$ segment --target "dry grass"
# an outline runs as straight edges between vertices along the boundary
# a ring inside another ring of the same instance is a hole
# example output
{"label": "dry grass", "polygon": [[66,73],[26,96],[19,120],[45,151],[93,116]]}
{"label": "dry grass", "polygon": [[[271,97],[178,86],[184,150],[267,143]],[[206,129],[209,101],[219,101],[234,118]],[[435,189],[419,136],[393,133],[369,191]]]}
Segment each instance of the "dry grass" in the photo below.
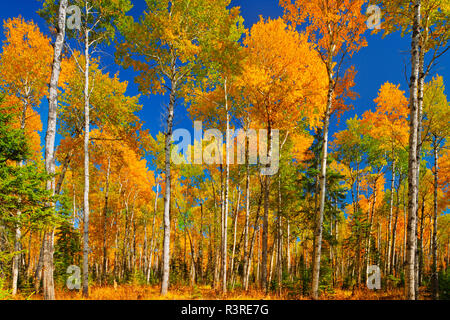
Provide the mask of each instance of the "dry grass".
{"label": "dry grass", "polygon": [[[160,286],[128,285],[122,285],[115,288],[112,286],[105,287],[95,286],[91,287],[88,300],[216,300],[220,299],[231,300],[242,300],[277,299],[277,296],[270,295],[266,296],[257,291],[241,292],[237,291],[224,295],[211,289],[209,286],[199,286],[196,290],[189,287],[179,287],[171,288],[167,296],[163,297],[160,294]],[[56,292],[57,300],[87,300],[82,297],[81,292],[75,291],[71,291],[64,289],[58,289]],[[31,296],[31,299],[42,299],[42,295]]]}
{"label": "dry grass", "polygon": [[[195,288],[185,287],[172,287],[167,296],[163,297],[160,294],[160,286],[130,285],[121,285],[116,287],[110,286],[103,287],[99,286],[91,286],[88,300],[263,300],[281,300],[288,299],[287,294],[278,295],[274,294],[264,295],[261,291],[253,290],[249,290],[248,292],[237,290],[224,295],[218,291],[213,290],[210,286],[200,286]],[[322,295],[321,299],[326,300],[400,300],[404,299],[403,289],[397,289],[386,291],[356,290],[358,291],[344,290],[336,289],[334,293],[329,293]],[[59,288],[56,291],[57,300],[86,300],[79,291],[71,291]],[[17,299],[42,300],[42,295],[33,295],[26,297],[18,295]],[[297,296],[295,300],[309,300],[309,297]],[[421,294],[421,299],[427,299],[427,295]]]}
{"label": "dry grass", "polygon": [[356,290],[354,291],[350,290],[346,290],[336,289],[334,294],[327,294],[322,297],[322,299],[329,300],[403,300],[404,296],[403,289],[396,289],[388,291],[363,290]]}

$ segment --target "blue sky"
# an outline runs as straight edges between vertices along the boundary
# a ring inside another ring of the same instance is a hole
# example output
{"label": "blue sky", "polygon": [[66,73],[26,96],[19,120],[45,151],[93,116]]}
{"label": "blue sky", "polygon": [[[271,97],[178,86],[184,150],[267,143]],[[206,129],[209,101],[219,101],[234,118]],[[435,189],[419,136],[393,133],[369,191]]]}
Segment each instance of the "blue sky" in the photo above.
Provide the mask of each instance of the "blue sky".
{"label": "blue sky", "polygon": [[[331,134],[345,128],[345,120],[356,115],[362,115],[366,110],[376,108],[373,100],[376,96],[381,85],[387,81],[396,84],[400,84],[400,88],[405,91],[406,96],[410,95],[408,91],[407,78],[409,74],[409,60],[410,36],[401,37],[399,33],[389,35],[383,39],[381,33],[377,35],[371,35],[367,31],[366,35],[368,46],[362,49],[354,55],[350,63],[356,67],[357,72],[354,90],[361,96],[352,102],[354,109],[344,114],[339,123],[334,118],[331,127]],[[232,6],[241,6],[241,11],[244,18],[246,28],[250,28],[253,24],[259,20],[259,16],[277,18],[282,14],[282,10],[278,5],[278,0],[232,0]],[[45,34],[48,28],[43,20],[36,13],[42,4],[36,0],[21,0],[19,1],[2,1],[0,13],[0,21],[21,15],[27,20],[34,20]],[[161,110],[167,98],[160,96],[153,96],[147,97],[143,96],[139,102],[144,106],[139,116],[153,135],[157,134],[162,128]],[[139,93],[133,80],[135,73],[131,70],[124,70],[114,65],[111,58],[105,58],[104,63],[109,66],[109,70],[112,74],[120,70],[120,78],[129,82],[129,95],[135,95]],[[193,126],[184,106],[177,106],[175,120],[175,126],[189,129]],[[450,60],[450,53],[441,58],[437,67],[432,70],[429,79],[437,73],[449,80],[450,74],[449,64]],[[145,0],[133,0],[134,7],[131,12],[134,16],[139,16],[145,8]],[[45,132],[47,113],[46,101],[43,101],[40,110]],[[0,41],[4,40],[3,31],[0,35]],[[449,88],[445,90],[448,96]]]}
{"label": "blue sky", "polygon": [[[373,101],[381,85],[387,81],[396,84],[400,84],[400,88],[409,96],[405,71],[409,74],[409,55],[410,39],[409,35],[403,38],[398,33],[382,38],[381,34],[373,35],[366,33],[368,46],[356,53],[350,63],[355,65],[357,72],[354,90],[361,96],[352,102],[354,109],[345,113],[339,123],[334,120],[331,129],[332,133],[345,128],[345,119],[352,117],[356,114],[362,115],[365,110],[374,109],[375,105]],[[232,0],[232,6],[241,6],[241,11],[245,21],[245,25],[248,29],[259,20],[259,16],[277,18],[283,13],[276,0]],[[35,13],[41,6],[40,1],[35,0],[7,1],[2,1],[2,7],[0,11],[0,21],[21,15],[28,20],[32,19],[37,23],[43,32],[47,32],[48,28],[43,20]],[[167,100],[163,97],[159,96],[143,97],[139,100],[143,107],[140,116],[146,127],[154,134],[158,133],[161,129],[161,115],[162,106]],[[132,70],[123,70],[113,64],[111,58],[106,57],[104,61],[105,65],[109,65],[109,71],[113,73],[119,71],[121,80],[129,81],[129,95],[134,95],[139,93],[133,80],[135,75]],[[178,106],[176,111],[175,124],[178,127],[192,128],[192,122],[186,114],[184,106]],[[440,61],[437,67],[432,71],[431,75],[438,73],[446,79],[450,77],[449,63],[450,59],[450,54],[446,54]],[[145,0],[133,0],[134,7],[130,13],[138,17],[145,7]],[[45,128],[47,108],[44,100],[40,109]],[[0,35],[0,41],[4,40],[3,31]]]}

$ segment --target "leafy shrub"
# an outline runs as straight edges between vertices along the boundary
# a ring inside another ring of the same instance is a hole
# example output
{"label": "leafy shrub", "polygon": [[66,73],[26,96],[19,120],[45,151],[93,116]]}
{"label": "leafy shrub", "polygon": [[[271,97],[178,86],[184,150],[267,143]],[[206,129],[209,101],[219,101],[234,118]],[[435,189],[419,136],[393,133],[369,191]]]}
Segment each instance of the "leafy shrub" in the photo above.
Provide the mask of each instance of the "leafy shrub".
{"label": "leafy shrub", "polygon": [[12,300],[12,294],[11,290],[7,289],[6,287],[7,287],[5,283],[6,282],[4,278],[0,277],[0,300]]}
{"label": "leafy shrub", "polygon": [[131,284],[136,285],[143,285],[147,284],[146,277],[146,275],[140,270],[136,270],[132,275],[130,281]]}
{"label": "leafy shrub", "polygon": [[439,273],[439,298],[443,300],[450,300],[450,268],[445,269],[447,270],[441,270]]}

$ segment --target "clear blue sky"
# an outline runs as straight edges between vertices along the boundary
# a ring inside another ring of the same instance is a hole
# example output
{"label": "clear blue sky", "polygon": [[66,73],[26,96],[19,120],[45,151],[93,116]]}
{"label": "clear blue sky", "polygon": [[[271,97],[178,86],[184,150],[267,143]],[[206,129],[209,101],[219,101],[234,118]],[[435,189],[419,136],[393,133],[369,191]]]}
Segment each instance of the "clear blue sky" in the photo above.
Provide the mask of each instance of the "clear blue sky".
{"label": "clear blue sky", "polygon": [[[382,39],[381,35],[372,35],[367,32],[366,36],[368,45],[355,54],[351,62],[356,68],[357,72],[354,90],[361,96],[353,102],[354,109],[344,114],[339,124],[334,120],[331,129],[332,133],[345,128],[345,119],[352,117],[356,114],[362,115],[364,111],[375,107],[373,100],[376,96],[381,85],[387,81],[396,84],[409,95],[408,91],[407,78],[409,74],[409,60],[410,36],[402,37],[397,33]],[[241,6],[241,11],[245,21],[245,25],[248,29],[259,20],[259,16],[277,18],[283,13],[276,0],[232,0],[232,6]],[[36,13],[42,4],[36,0],[21,0],[19,1],[2,1],[0,13],[1,20],[21,15],[28,20],[32,19],[38,24],[43,32],[47,33],[48,29],[44,22]],[[141,102],[143,109],[139,114],[146,127],[154,134],[158,133],[161,129],[161,111],[166,99],[160,96],[153,96],[149,97],[142,97]],[[109,71],[113,73],[120,70],[120,79],[129,81],[129,95],[138,94],[137,86],[133,83],[134,74],[132,70],[123,70],[114,65],[111,57],[104,59],[105,65],[110,65]],[[450,53],[441,58],[437,67],[431,71],[430,78],[437,73],[444,77],[444,81],[450,78],[449,64],[450,60]],[[192,128],[192,122],[189,118],[183,106],[178,106],[176,110],[175,127]],[[134,7],[130,13],[138,17],[145,7],[145,0],[133,0]],[[43,101],[40,110],[43,123],[45,129],[47,111],[46,102]],[[3,31],[0,35],[0,40],[4,40]],[[449,86],[446,91],[448,97]]]}
{"label": "clear blue sky", "polygon": [[[409,55],[410,39],[409,35],[403,38],[398,34],[390,35],[382,39],[381,35],[373,35],[366,33],[368,47],[363,48],[355,54],[351,62],[357,70],[355,91],[361,96],[357,100],[350,102],[354,105],[354,109],[346,113],[341,120],[339,125],[333,124],[332,132],[345,127],[345,119],[352,117],[356,114],[360,115],[366,110],[375,107],[373,100],[382,84],[387,81],[400,85],[401,89],[408,95],[407,78],[410,69],[409,64]],[[277,18],[283,13],[276,0],[232,0],[232,5],[241,7],[241,11],[245,21],[245,25],[248,29],[259,20],[259,16]],[[32,19],[38,24],[43,32],[47,33],[48,28],[40,17],[35,12],[42,6],[39,0],[21,0],[19,1],[2,1],[0,13],[0,20],[2,21],[8,18],[22,16],[28,20]],[[165,101],[164,97],[152,96],[150,97],[142,97],[141,102],[143,109],[140,116],[152,133],[157,133],[161,128],[161,106]],[[133,82],[134,74],[132,70],[123,70],[112,64],[113,60],[107,61],[111,58],[105,58],[104,63],[109,66],[111,72],[120,71],[120,79],[129,81],[129,95],[138,94],[137,86]],[[438,73],[443,76],[445,80],[450,78],[449,64],[450,60],[450,54],[446,54],[440,61],[437,67],[432,71],[431,75]],[[176,125],[189,128],[193,127],[191,121],[187,116],[184,109],[181,105],[177,110]],[[145,7],[145,0],[132,0],[134,7],[131,12],[135,16],[139,16]],[[46,117],[46,104],[44,100],[41,109],[42,118],[45,127]],[[0,41],[4,40],[3,31],[0,35]],[[446,88],[447,96],[450,88]]]}

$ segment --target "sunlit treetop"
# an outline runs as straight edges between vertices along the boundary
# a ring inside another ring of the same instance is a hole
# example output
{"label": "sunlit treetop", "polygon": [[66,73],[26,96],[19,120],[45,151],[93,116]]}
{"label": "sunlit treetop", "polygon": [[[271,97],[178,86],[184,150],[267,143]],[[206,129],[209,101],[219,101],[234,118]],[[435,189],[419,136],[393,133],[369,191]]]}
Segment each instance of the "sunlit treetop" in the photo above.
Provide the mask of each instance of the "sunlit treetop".
{"label": "sunlit treetop", "polygon": [[[142,108],[139,104],[139,96],[129,96],[126,94],[128,83],[119,79],[119,74],[111,75],[105,72],[100,68],[98,60],[93,60],[90,67],[90,79],[93,86],[90,94],[91,106],[91,124],[96,128],[106,128],[112,134],[116,134],[116,137],[125,131],[131,134],[133,130],[139,129],[139,122],[136,113]],[[61,128],[63,135],[80,135],[83,129],[83,119],[84,98],[83,94],[84,80],[84,75],[76,69],[75,57],[65,62],[63,66],[66,70],[73,70],[72,77],[67,77],[65,81],[62,85],[63,92],[61,98],[60,116]],[[84,57],[75,51],[78,61],[84,62]]]}
{"label": "sunlit treetop", "polygon": [[318,48],[322,55],[324,61],[328,61],[340,53],[344,52],[350,56],[362,47],[367,45],[365,39],[362,35],[367,29],[366,22],[367,18],[362,11],[362,6],[367,1],[361,0],[331,0],[327,1],[319,0],[280,0],[280,5],[284,8],[285,14],[285,18],[295,27],[301,25],[305,25],[305,29],[311,41],[318,44]]}
{"label": "sunlit treetop", "polygon": [[136,22],[132,16],[127,16],[117,22],[120,32],[124,37],[124,41],[119,45],[116,57],[124,67],[133,67],[139,74],[135,79],[143,94],[163,93],[170,88],[169,82],[176,83],[179,88],[190,77],[197,76],[202,73],[202,66],[198,59],[204,48],[209,48],[215,35],[221,30],[223,21],[230,13],[227,7],[231,0],[186,0],[164,1],[148,0],[145,12]]}
{"label": "sunlit treetop", "polygon": [[[115,40],[116,34],[116,20],[126,14],[133,6],[130,0],[70,0],[69,6],[73,5],[79,7],[80,20],[80,24],[79,28],[67,28],[66,33],[68,38],[80,39],[84,39],[86,30],[89,30],[89,37],[90,41],[89,45],[97,45],[101,43],[111,44]],[[56,32],[59,7],[59,1],[55,0],[43,0],[43,7],[37,13],[46,20],[50,27],[52,33]],[[70,12],[73,16],[68,13],[68,19],[73,17],[78,13]],[[89,13],[87,16],[86,11]]]}
{"label": "sunlit treetop", "polygon": [[431,135],[430,139],[437,138],[439,142],[445,139],[450,140],[450,127],[449,123],[450,115],[450,106],[445,93],[445,89],[443,77],[436,75],[431,81],[425,84],[423,105],[424,113],[424,138],[427,139],[427,135]]}
{"label": "sunlit treetop", "polygon": [[362,121],[368,130],[368,134],[374,139],[380,141],[379,147],[385,150],[391,151],[395,149],[401,148],[408,144],[408,123],[407,119],[409,111],[408,108],[408,101],[404,94],[404,92],[399,89],[399,85],[395,85],[387,82],[381,86],[378,96],[374,101],[377,105],[375,112],[370,111],[366,111],[363,115]]}
{"label": "sunlit treetop", "polygon": [[[421,47],[427,51],[438,46],[441,46],[447,42],[450,34],[450,29],[448,26],[448,18],[450,14],[450,3],[446,0],[421,0],[421,28],[424,32],[421,33]],[[408,0],[378,0],[373,2],[378,4],[381,8],[383,22],[380,29],[375,29],[374,32],[383,31],[383,36],[400,30],[403,35],[411,31],[412,23],[414,16],[414,7],[412,2]]]}
{"label": "sunlit treetop", "polygon": [[259,22],[252,27],[244,42],[246,52],[242,75],[239,80],[243,95],[250,105],[254,116],[261,122],[274,124],[279,128],[289,127],[301,121],[306,120],[311,128],[319,125],[326,99],[327,78],[325,68],[312,44],[308,42],[306,35],[301,35],[289,26],[280,18],[276,20],[262,18]]}
{"label": "sunlit treetop", "polygon": [[6,94],[1,105],[2,110],[13,113],[14,127],[19,128],[23,125],[32,150],[33,158],[41,158],[40,136],[38,132],[42,130],[42,123],[39,115],[35,109],[40,106],[41,99],[47,95],[48,91],[48,83],[50,78],[51,70],[50,66],[53,58],[53,49],[48,38],[43,35],[35,23],[31,21],[27,22],[20,17],[7,20],[4,24],[4,31],[5,37],[0,55],[0,89]]}
{"label": "sunlit treetop", "polygon": [[42,34],[37,26],[34,22],[26,22],[22,17],[8,19],[4,24],[4,30],[5,38],[0,56],[0,85],[7,94],[15,96],[30,105],[35,107],[39,105],[41,99],[47,94],[48,90],[47,86],[50,78],[51,70],[50,66],[53,58],[53,50],[49,39]]}

